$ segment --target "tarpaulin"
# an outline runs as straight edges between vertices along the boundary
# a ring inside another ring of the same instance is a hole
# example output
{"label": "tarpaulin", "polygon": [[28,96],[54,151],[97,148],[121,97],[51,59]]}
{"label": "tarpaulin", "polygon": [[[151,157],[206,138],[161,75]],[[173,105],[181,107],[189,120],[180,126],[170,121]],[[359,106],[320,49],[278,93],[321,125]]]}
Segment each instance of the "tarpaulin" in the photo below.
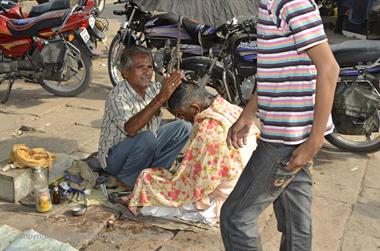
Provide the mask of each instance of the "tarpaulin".
{"label": "tarpaulin", "polygon": [[135,0],[134,2],[136,3],[144,9],[150,11],[159,10],[171,12],[183,16],[195,19],[202,23],[217,27],[234,17],[243,16],[256,16],[257,14],[259,0]]}

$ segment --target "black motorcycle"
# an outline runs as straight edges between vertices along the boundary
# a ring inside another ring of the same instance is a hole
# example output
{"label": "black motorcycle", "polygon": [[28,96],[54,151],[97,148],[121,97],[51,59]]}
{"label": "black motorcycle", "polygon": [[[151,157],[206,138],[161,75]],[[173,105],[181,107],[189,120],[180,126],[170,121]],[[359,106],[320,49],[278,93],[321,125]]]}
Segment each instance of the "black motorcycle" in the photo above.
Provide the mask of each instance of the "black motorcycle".
{"label": "black motorcycle", "polygon": [[[232,103],[243,105],[249,100],[256,84],[255,78],[257,53],[256,48],[256,32],[254,19],[233,20],[224,24],[218,28],[202,25],[192,20],[169,13],[162,13],[154,14],[144,11],[131,0],[126,0],[125,10],[113,12],[118,15],[126,15],[126,20],[111,43],[109,54],[109,72],[112,83],[116,84],[122,78],[117,68],[121,52],[126,46],[137,45],[144,45],[154,50],[156,72],[170,71],[174,66],[183,69],[188,77],[202,83],[208,83],[220,94]],[[379,131],[380,117],[380,41],[350,41],[332,46],[333,52],[341,68],[340,77],[337,87],[332,112],[332,116],[335,127],[334,132],[325,138],[332,144],[342,149],[360,153],[370,153],[380,149],[380,135]]]}
{"label": "black motorcycle", "polygon": [[123,48],[134,45],[143,45],[152,49],[154,55],[155,69],[158,73],[170,72],[174,68],[182,68],[188,77],[195,79],[206,78],[213,88],[232,103],[244,103],[249,99],[255,84],[256,62],[256,39],[255,20],[249,18],[240,20],[236,19],[230,21],[217,28],[201,24],[194,20],[171,13],[163,12],[154,14],[143,10],[132,0],[120,0],[115,3],[125,3],[124,10],[113,11],[115,15],[126,16],[118,32],[112,41],[109,50],[108,68],[111,81],[113,85],[122,79],[118,66]]}
{"label": "black motorcycle", "polygon": [[380,120],[380,41],[372,40],[354,40],[345,42],[338,44],[332,45],[331,48],[337,61],[341,68],[339,81],[337,85],[332,112],[332,116],[335,127],[335,131],[326,137],[328,141],[337,147],[350,151],[361,153],[368,153],[380,150],[380,131],[379,133]]}

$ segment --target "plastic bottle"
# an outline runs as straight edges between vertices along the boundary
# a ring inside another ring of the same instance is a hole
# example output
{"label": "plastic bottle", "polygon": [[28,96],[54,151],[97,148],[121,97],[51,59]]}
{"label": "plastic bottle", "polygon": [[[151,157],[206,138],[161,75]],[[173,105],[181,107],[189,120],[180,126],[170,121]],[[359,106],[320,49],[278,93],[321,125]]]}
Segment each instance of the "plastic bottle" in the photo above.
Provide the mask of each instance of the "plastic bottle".
{"label": "plastic bottle", "polygon": [[36,204],[36,209],[37,211],[42,213],[50,211],[52,207],[48,185],[47,179],[39,166],[34,168],[33,179],[33,183],[34,193]]}

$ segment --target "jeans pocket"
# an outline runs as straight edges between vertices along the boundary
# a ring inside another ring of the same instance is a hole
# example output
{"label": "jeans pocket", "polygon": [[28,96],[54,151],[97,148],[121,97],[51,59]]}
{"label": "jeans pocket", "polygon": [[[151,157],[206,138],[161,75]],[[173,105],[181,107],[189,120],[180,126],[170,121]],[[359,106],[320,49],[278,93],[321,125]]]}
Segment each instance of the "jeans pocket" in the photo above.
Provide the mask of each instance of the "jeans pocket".
{"label": "jeans pocket", "polygon": [[312,174],[311,169],[313,165],[312,162],[308,162],[302,169],[308,176],[312,181]]}
{"label": "jeans pocket", "polygon": [[286,169],[287,163],[288,161],[284,159],[280,159],[275,162],[275,163],[269,176],[268,175],[267,186],[268,193],[275,197],[279,195],[286,186],[292,181],[296,174],[298,170],[291,172],[287,171]]}

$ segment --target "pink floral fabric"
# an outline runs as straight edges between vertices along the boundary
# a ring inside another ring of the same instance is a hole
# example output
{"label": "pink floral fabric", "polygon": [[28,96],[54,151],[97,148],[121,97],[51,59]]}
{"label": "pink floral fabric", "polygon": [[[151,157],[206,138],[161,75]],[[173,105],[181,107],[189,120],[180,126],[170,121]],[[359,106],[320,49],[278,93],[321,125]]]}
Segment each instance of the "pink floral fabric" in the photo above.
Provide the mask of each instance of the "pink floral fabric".
{"label": "pink floral fabric", "polygon": [[[236,120],[241,112],[241,108],[229,103],[221,97],[217,97],[209,108],[196,115],[190,140],[190,144],[183,160],[174,173],[162,168],[152,168],[143,170],[140,174],[135,184],[134,190],[130,197],[129,208],[136,213],[136,206],[155,206],[178,207],[196,202],[207,201],[208,196],[212,194],[223,182],[228,183],[235,183],[243,170],[244,166],[240,150],[236,149],[229,149],[226,144],[226,140],[228,129]],[[252,139],[255,141],[255,134]]]}

